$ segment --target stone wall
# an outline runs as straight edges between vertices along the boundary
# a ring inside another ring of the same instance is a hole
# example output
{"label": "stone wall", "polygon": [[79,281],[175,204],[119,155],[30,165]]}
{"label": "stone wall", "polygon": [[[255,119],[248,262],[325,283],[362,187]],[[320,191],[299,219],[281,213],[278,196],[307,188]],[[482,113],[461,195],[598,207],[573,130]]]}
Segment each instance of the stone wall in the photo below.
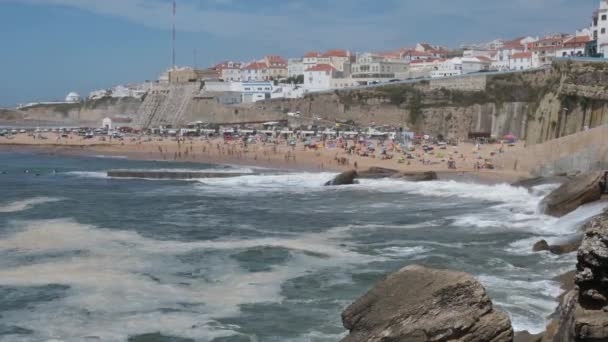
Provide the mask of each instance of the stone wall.
{"label": "stone wall", "polygon": [[73,103],[39,105],[26,108],[19,111],[23,115],[21,120],[28,121],[37,121],[62,124],[100,126],[102,118],[111,117],[119,115],[131,118],[135,120],[137,111],[142,101],[135,98],[111,98],[109,97],[101,99],[72,104]]}
{"label": "stone wall", "polygon": [[450,77],[446,78],[432,79],[430,82],[430,89],[453,89],[469,91],[484,91],[486,88],[486,82],[487,78],[486,75],[479,75],[469,76],[463,75],[465,76]]}

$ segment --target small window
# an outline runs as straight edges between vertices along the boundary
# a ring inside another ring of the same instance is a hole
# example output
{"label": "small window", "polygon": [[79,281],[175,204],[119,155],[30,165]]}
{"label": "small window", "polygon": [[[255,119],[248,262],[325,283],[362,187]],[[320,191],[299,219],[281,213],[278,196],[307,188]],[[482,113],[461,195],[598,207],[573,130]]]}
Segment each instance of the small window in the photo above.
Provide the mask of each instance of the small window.
{"label": "small window", "polygon": [[607,19],[607,15],[602,15],[601,19],[602,17],[602,21],[606,21]]}
{"label": "small window", "polygon": [[606,28],[602,28],[601,31],[602,34],[605,34],[606,32]]}

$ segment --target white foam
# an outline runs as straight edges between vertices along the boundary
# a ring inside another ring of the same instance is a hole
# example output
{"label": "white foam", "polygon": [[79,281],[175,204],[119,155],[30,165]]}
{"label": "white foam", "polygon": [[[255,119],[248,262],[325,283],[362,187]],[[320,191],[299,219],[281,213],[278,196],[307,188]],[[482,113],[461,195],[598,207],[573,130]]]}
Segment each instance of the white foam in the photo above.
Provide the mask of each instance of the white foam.
{"label": "white foam", "polygon": [[[0,254],[38,255],[60,251],[84,251],[76,256],[69,256],[27,265],[15,266],[9,263],[5,268],[0,260],[0,284],[7,286],[42,286],[50,284],[62,284],[70,286],[67,297],[47,304],[40,304],[33,310],[3,313],[3,322],[34,330],[38,339],[58,338],[75,341],[86,336],[97,336],[102,340],[123,340],[135,334],[159,331],[164,334],[206,340],[221,336],[233,335],[234,331],[226,327],[218,328],[215,319],[240,315],[239,304],[282,301],[281,284],[288,280],[322,268],[363,264],[382,259],[361,255],[338,245],[341,229],[317,234],[307,234],[287,239],[265,239],[188,242],[160,241],[143,237],[134,232],[101,229],[67,220],[27,221],[21,231],[0,241]],[[217,256],[210,260],[201,260],[200,272],[207,280],[184,278],[174,272],[193,272],[192,267],[179,261],[175,256],[199,250],[220,250],[229,253],[259,246],[287,248],[293,252],[286,264],[272,267],[270,271],[253,273],[244,271],[236,261],[230,258]],[[176,303],[190,303],[186,310]],[[160,312],[159,309],[179,309],[179,311]]]}
{"label": "white foam", "polygon": [[381,255],[386,255],[390,257],[403,258],[414,256],[419,256],[432,250],[432,249],[422,246],[409,247],[397,246],[392,246],[394,247],[389,247],[377,250]]}
{"label": "white foam", "polygon": [[35,206],[46,203],[50,203],[59,201],[64,200],[60,198],[44,197],[34,197],[36,198],[31,198],[23,200],[20,200],[9,203],[4,204],[0,204],[0,213],[10,213],[24,211],[30,209]]}

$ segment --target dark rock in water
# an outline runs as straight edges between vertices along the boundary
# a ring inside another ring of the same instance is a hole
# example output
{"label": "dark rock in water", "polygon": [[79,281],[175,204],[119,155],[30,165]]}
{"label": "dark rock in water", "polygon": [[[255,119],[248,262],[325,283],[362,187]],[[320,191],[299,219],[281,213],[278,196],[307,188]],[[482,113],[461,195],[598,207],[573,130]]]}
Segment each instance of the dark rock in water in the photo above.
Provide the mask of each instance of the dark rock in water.
{"label": "dark rock in water", "polygon": [[355,180],[358,176],[357,171],[353,170],[351,170],[342,173],[338,175],[332,180],[325,183],[325,186],[330,186],[347,185],[356,184]]}
{"label": "dark rock in water", "polygon": [[527,331],[523,331],[521,332],[516,332],[514,338],[513,342],[541,342],[543,337],[543,334],[531,334]]}
{"label": "dark rock in water", "polygon": [[378,167],[372,167],[366,170],[358,172],[358,178],[371,179],[396,178],[408,181],[416,182],[437,180],[438,178],[437,173],[432,171],[426,172],[401,172],[397,170]]}
{"label": "dark rock in water", "polygon": [[540,240],[533,245],[533,252],[548,251],[550,247],[547,241],[545,240]]}
{"label": "dark rock in water", "polygon": [[541,240],[534,244],[533,249],[534,252],[547,251],[551,252],[553,254],[559,255],[571,253],[577,250],[582,242],[578,241],[573,241],[565,244],[559,245],[549,245],[546,240]]}
{"label": "dark rock in water", "polygon": [[385,168],[377,167],[372,167],[368,169],[363,171],[358,172],[358,178],[373,179],[375,179],[388,178],[400,172],[397,170]]}
{"label": "dark rock in water", "polygon": [[583,341],[608,341],[608,229],[608,211],[606,211],[585,225],[585,234],[578,252],[577,261],[577,269],[574,279],[576,285],[574,289],[566,293],[560,303],[558,310],[558,319],[549,326],[544,341],[566,342]]}
{"label": "dark rock in water", "polygon": [[470,275],[458,272],[430,269],[419,266],[408,266],[393,274],[378,284],[344,311],[342,315],[343,324],[351,333],[341,341],[346,342],[453,341],[478,341],[506,342],[513,340],[513,332],[508,315],[501,311],[495,310],[482,285]]}
{"label": "dark rock in water", "polygon": [[414,182],[420,182],[438,180],[438,176],[436,172],[432,171],[426,172],[401,172],[396,174],[391,177],[396,178],[407,181]]}
{"label": "dark rock in water", "polygon": [[582,205],[601,199],[603,187],[603,172],[594,172],[577,176],[565,183],[546,197],[541,203],[541,207],[544,208],[545,213],[552,216],[561,217],[573,211]]}

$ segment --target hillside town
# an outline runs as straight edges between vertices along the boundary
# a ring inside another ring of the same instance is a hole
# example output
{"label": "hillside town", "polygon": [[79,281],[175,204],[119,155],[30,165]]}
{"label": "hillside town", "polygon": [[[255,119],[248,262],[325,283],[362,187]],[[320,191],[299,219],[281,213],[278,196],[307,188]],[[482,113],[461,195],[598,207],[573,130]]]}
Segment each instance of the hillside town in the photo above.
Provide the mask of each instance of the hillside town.
{"label": "hillside town", "polygon": [[[524,36],[508,39],[496,39],[489,42],[473,44],[462,44],[458,49],[427,43],[418,43],[414,46],[398,48],[392,51],[370,52],[357,52],[344,49],[334,49],[322,52],[312,51],[299,57],[287,58],[276,55],[269,55],[250,61],[222,61],[209,68],[171,67],[156,80],[137,84],[121,85],[106,89],[92,91],[86,99],[119,98],[127,97],[142,98],[157,87],[193,84],[200,85],[196,92],[201,96],[213,96],[223,105],[233,105],[253,103],[264,100],[283,98],[291,99],[300,98],[308,94],[350,88],[390,83],[463,76],[476,73],[525,71],[550,66],[555,59],[579,57],[602,58],[608,55],[608,1],[601,0],[599,8],[593,13],[590,26],[571,33],[558,33],[541,36]],[[78,93],[71,92],[66,98],[65,103],[77,103],[83,100]],[[20,105],[21,108],[51,102],[38,102]]]}

